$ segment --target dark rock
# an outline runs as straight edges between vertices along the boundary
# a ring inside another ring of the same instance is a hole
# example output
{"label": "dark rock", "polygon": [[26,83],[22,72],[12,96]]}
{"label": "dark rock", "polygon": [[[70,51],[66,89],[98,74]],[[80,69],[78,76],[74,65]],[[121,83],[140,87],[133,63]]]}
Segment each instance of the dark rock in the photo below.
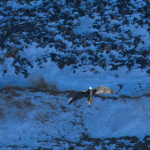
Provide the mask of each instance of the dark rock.
{"label": "dark rock", "polygon": [[106,45],[106,43],[102,42],[104,43],[100,43],[102,49],[104,49],[104,48]]}
{"label": "dark rock", "polygon": [[56,56],[58,56],[54,53],[50,53],[51,59],[51,61],[54,61]]}
{"label": "dark rock", "polygon": [[118,16],[114,16],[113,18],[114,20],[118,20]]}
{"label": "dark rock", "polygon": [[48,62],[47,61],[46,57],[43,57],[44,62]]}
{"label": "dark rock", "polygon": [[142,65],[139,67],[143,69],[147,64],[148,64],[146,60],[142,57],[138,57],[136,60],[136,63]]}
{"label": "dark rock", "polygon": [[89,59],[87,60],[94,61],[95,61],[95,58],[91,56],[87,58]]}
{"label": "dark rock", "polygon": [[99,49],[100,53],[103,53],[105,51],[101,48]]}
{"label": "dark rock", "polygon": [[132,43],[133,42],[125,42],[126,44],[130,46]]}
{"label": "dark rock", "polygon": [[59,69],[63,69],[65,65],[64,61],[63,60],[59,60],[58,63],[58,65]]}
{"label": "dark rock", "polygon": [[65,62],[65,63],[68,67],[71,63],[69,58],[67,58]]}
{"label": "dark rock", "polygon": [[89,50],[85,51],[88,53],[86,54],[93,55],[93,51]]}
{"label": "dark rock", "polygon": [[20,45],[21,45],[21,42],[17,40],[13,42],[15,43],[13,44]]}
{"label": "dark rock", "polygon": [[150,28],[147,28],[147,31],[150,31]]}
{"label": "dark rock", "polygon": [[16,54],[17,48],[15,47],[11,47],[13,48],[7,49],[7,51],[4,55],[4,59],[6,56],[7,58],[10,57],[16,58]]}
{"label": "dark rock", "polygon": [[92,26],[93,28],[100,29],[101,26],[96,24]]}
{"label": "dark rock", "polygon": [[70,63],[73,64],[77,63],[76,62],[76,58],[75,57],[71,57],[70,59]]}
{"label": "dark rock", "polygon": [[106,58],[104,58],[100,60],[100,62],[99,66],[100,66],[104,69],[106,66]]}
{"label": "dark rock", "polygon": [[143,20],[139,20],[136,22],[140,25],[143,25]]}
{"label": "dark rock", "polygon": [[120,66],[112,64],[112,68],[109,70],[118,70],[118,67]]}
{"label": "dark rock", "polygon": [[142,52],[142,56],[145,57],[149,54],[149,51],[145,50],[143,51]]}
{"label": "dark rock", "polygon": [[106,50],[106,54],[109,54],[110,52],[110,50]]}
{"label": "dark rock", "polygon": [[126,64],[127,68],[130,69],[134,66],[134,61],[133,60],[129,60]]}
{"label": "dark rock", "polygon": [[76,65],[72,67],[75,69],[79,69],[78,68]]}
{"label": "dark rock", "polygon": [[3,73],[7,73],[7,71],[8,70],[4,69]]}
{"label": "dark rock", "polygon": [[0,58],[0,64],[3,65],[4,63],[4,59],[2,58]]}
{"label": "dark rock", "polygon": [[150,75],[150,68],[146,71],[148,75],[149,73]]}
{"label": "dark rock", "polygon": [[119,51],[121,49],[121,45],[117,45],[116,47],[116,51]]}
{"label": "dark rock", "polygon": [[95,71],[95,68],[91,68],[90,70],[91,72]]}
{"label": "dark rock", "polygon": [[66,49],[67,47],[65,43],[60,40],[57,40],[57,47],[61,47],[62,49]]}
{"label": "dark rock", "polygon": [[89,45],[87,44],[89,43],[86,42],[82,43],[82,45],[83,47],[87,47]]}
{"label": "dark rock", "polygon": [[94,73],[94,74],[98,74],[100,72],[96,70]]}
{"label": "dark rock", "polygon": [[86,55],[85,55],[84,54],[81,58],[82,61],[88,58],[87,57]]}
{"label": "dark rock", "polygon": [[125,50],[127,51],[123,51],[123,54],[122,54],[124,57],[130,54],[131,54],[131,55],[136,53],[135,49],[131,49],[130,51]]}
{"label": "dark rock", "polygon": [[113,43],[111,46],[113,50],[116,49],[116,44]]}
{"label": "dark rock", "polygon": [[27,70],[25,69],[23,69],[22,74],[24,74],[24,77],[27,78],[28,76],[29,75]]}
{"label": "dark rock", "polygon": [[124,19],[123,24],[128,24],[130,22],[126,19]]}

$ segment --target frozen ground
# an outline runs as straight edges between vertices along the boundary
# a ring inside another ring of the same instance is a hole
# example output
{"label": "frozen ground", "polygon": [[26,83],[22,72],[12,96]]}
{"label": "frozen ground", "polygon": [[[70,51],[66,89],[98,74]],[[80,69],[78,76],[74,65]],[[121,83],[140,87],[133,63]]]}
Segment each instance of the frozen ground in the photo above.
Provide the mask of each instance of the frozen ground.
{"label": "frozen ground", "polygon": [[[150,115],[149,92],[150,86],[148,82],[149,76],[143,71],[136,69],[129,72],[125,69],[122,68],[118,71],[101,70],[99,74],[93,74],[90,72],[81,73],[77,70],[76,74],[72,73],[72,68],[70,67],[64,68],[63,70],[59,70],[53,62],[49,61],[42,69],[36,68],[28,78],[15,78],[16,75],[13,72],[1,78],[1,87],[7,87],[8,89],[1,91],[0,98],[0,119],[1,117],[0,126],[0,134],[1,148],[31,149],[44,148],[60,149],[60,147],[65,149],[74,148],[82,149],[85,148],[94,148],[96,149],[103,148],[113,149],[117,147],[126,149],[128,148],[139,147],[137,143],[141,142],[145,146],[145,142],[149,141],[149,136],[144,140],[145,135],[150,135],[149,127],[150,121]],[[107,86],[115,91],[115,95],[112,96],[108,95],[102,95],[102,97],[94,97],[94,101],[90,108],[87,104],[86,97],[76,102],[71,105],[67,105],[68,98],[72,95],[71,90],[77,91],[80,90],[86,90],[89,86],[96,87],[100,85]],[[46,86],[46,92],[40,91],[9,89],[12,86],[18,86],[26,89],[29,86],[33,86],[37,88],[42,88]],[[51,90],[51,86],[60,92],[47,92]],[[50,65],[51,71],[49,68]]]}
{"label": "frozen ground", "polygon": [[[0,87],[1,89],[8,86],[25,88],[34,86],[34,82],[38,82],[41,77],[49,86],[54,85],[56,85],[58,89],[59,90],[63,91],[68,90],[75,90],[75,91],[87,89],[90,85],[94,88],[101,85],[107,86],[115,91],[117,95],[139,96],[149,93],[150,87],[150,83],[148,82],[150,75],[146,73],[146,67],[145,69],[141,69],[135,66],[132,70],[128,71],[130,70],[125,66],[123,67],[119,67],[118,70],[110,70],[110,69],[109,65],[105,70],[97,66],[92,66],[91,64],[87,64],[84,68],[85,72],[81,71],[84,69],[82,67],[77,69],[76,68],[76,73],[73,73],[74,68],[73,70],[72,66],[66,66],[62,69],[58,68],[56,63],[51,61],[50,59],[45,63],[42,64],[40,68],[39,67],[35,61],[36,57],[37,57],[46,53],[50,52],[51,50],[47,48],[41,49],[43,48],[36,48],[36,44],[34,44],[29,46],[29,48],[24,50],[24,52],[20,52],[20,55],[23,56],[25,55],[27,59],[28,59],[32,62],[33,66],[33,68],[32,69],[29,65],[25,68],[27,69],[29,74],[28,78],[24,78],[24,74],[20,74],[16,75],[15,70],[15,68],[11,65],[14,61],[14,59],[12,58],[5,58],[5,60],[3,64],[0,69],[1,73],[6,67],[7,69],[7,74],[0,73]],[[89,70],[92,68],[96,69],[100,72],[96,74],[95,74]],[[30,49],[31,53],[28,53]],[[17,65],[20,66],[19,62]],[[0,53],[3,55],[3,52]],[[121,85],[121,90],[120,88]]]}
{"label": "frozen ground", "polygon": [[[150,30],[149,26],[150,6],[149,1],[145,0],[131,0],[127,1],[113,0],[109,1],[105,0],[98,3],[97,1],[85,0],[80,3],[78,0],[72,1],[66,1],[62,0],[56,1],[41,0],[33,1],[26,1],[9,0],[0,2],[0,103],[0,149],[41,149],[46,148],[57,149],[106,149],[148,149],[150,144],[150,132],[149,128],[150,120],[150,105],[149,101],[150,93],[150,41]],[[93,104],[89,107],[84,98],[68,106],[66,100],[79,90],[86,90],[90,86],[94,88],[101,85],[106,86],[114,90],[115,95],[102,95],[94,98]]]}
{"label": "frozen ground", "polygon": [[[150,135],[149,127],[150,121],[150,110],[149,97],[133,98],[118,98],[115,100],[111,97],[104,100],[98,97],[94,97],[94,101],[90,108],[87,104],[86,99],[80,100],[71,105],[67,105],[67,101],[66,94],[61,93],[52,95],[48,92],[37,92],[30,90],[25,90],[21,91],[14,89],[9,90],[2,90],[0,98],[0,119],[1,117],[0,126],[0,139],[1,143],[0,146],[3,147],[12,148],[13,146],[17,148],[33,148],[35,149],[39,147],[56,149],[65,148],[67,149],[72,146],[79,147],[79,149],[83,147],[85,148],[90,146],[90,145],[96,149],[98,149],[103,146],[111,148],[115,148],[115,146],[125,140],[126,142],[123,147],[125,149],[127,145],[133,146],[138,143],[139,140],[143,141],[143,139],[146,135]],[[111,143],[112,138],[118,138],[118,142]],[[99,144],[93,143],[97,140]],[[137,141],[134,141],[135,135]],[[120,137],[125,137],[121,139]],[[100,143],[100,139],[102,140]]]}

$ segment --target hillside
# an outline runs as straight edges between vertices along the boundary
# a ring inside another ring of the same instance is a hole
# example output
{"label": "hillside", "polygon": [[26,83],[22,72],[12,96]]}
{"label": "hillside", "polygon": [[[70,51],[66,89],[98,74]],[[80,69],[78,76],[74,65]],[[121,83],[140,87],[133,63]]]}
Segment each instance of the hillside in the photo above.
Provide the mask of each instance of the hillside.
{"label": "hillside", "polygon": [[130,98],[122,97],[115,99],[112,98],[94,97],[94,103],[89,107],[86,102],[86,98],[68,106],[66,100],[70,93],[69,92],[63,93],[55,93],[34,90],[33,89],[27,90],[8,89],[1,91],[0,99],[0,126],[1,124],[0,133],[1,149],[82,149],[116,149],[120,150],[125,149],[148,149],[150,142],[150,133],[149,129],[150,119],[150,110],[149,97]]}
{"label": "hillside", "polygon": [[[15,149],[22,148],[52,148],[59,149],[60,145],[67,149],[78,147],[78,149],[88,148],[99,149],[109,149],[118,148],[123,149],[142,147],[142,149],[146,148],[150,145],[149,140],[150,133],[148,129],[149,119],[150,71],[150,0],[128,0],[124,1],[118,0],[105,0],[101,1],[93,0],[37,0],[33,1],[29,0],[6,0],[0,2],[0,86],[1,92],[0,101],[1,105],[0,108],[1,126],[0,133],[6,137],[0,137],[2,142],[1,147],[6,147],[11,149],[13,145]],[[103,85],[113,89],[115,93],[113,96],[107,95],[102,95],[95,97],[92,106],[88,107],[85,99],[69,106],[67,104],[67,99],[79,90],[86,90],[90,85],[94,88],[100,85]],[[13,124],[14,128],[10,128]]]}

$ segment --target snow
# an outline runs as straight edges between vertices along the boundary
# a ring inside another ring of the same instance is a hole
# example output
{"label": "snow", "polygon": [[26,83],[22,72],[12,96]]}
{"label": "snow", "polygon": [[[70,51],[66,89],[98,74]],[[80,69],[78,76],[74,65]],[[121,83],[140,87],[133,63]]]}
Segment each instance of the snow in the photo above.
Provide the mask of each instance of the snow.
{"label": "snow", "polygon": [[[24,51],[19,53],[22,56],[26,55],[26,58],[30,60],[33,64],[33,68],[29,67],[28,65],[27,69],[29,73],[29,77],[28,78],[24,78],[24,76],[20,74],[18,75],[15,74],[15,71],[11,64],[13,63],[13,58],[6,58],[6,60],[3,65],[0,69],[1,73],[6,67],[8,71],[8,73],[3,76],[2,72],[0,75],[0,80],[1,84],[0,87],[2,88],[8,85],[23,87],[21,88],[32,86],[32,79],[37,80],[37,82],[41,76],[49,85],[54,84],[56,85],[58,89],[62,91],[69,90],[75,90],[77,91],[81,89],[86,90],[90,85],[94,88],[100,85],[102,85],[107,86],[111,88],[116,92],[117,92],[116,96],[120,95],[139,96],[140,96],[148,92],[149,90],[150,85],[147,81],[149,80],[149,76],[146,72],[146,69],[143,69],[143,70],[135,68],[130,71],[125,67],[122,67],[115,71],[111,71],[109,67],[105,70],[98,67],[94,69],[98,69],[99,73],[97,74],[92,74],[94,73],[88,70],[93,67],[92,66],[87,64],[85,67],[86,72],[81,72],[82,68],[77,69],[75,75],[73,72],[73,68],[70,66],[65,66],[64,69],[60,70],[57,66],[58,65],[50,60],[49,60],[45,63],[41,64],[41,68],[39,68],[39,67],[35,61],[36,57],[43,55],[49,52],[51,50],[47,48],[49,47],[45,47],[45,49],[40,48],[36,48],[36,44],[32,44],[34,45],[29,45],[29,47],[28,48],[24,48]],[[118,85],[123,85],[123,87],[120,92],[119,89]],[[141,85],[143,90],[138,86]]]}
{"label": "snow", "polygon": [[[113,100],[109,98],[103,100],[97,97],[94,97],[94,101],[91,107],[87,106],[86,99],[80,100],[74,104],[67,106],[66,95],[59,95],[53,96],[46,92],[31,92],[27,90],[23,91],[18,91],[14,90],[1,93],[0,101],[0,105],[3,106],[0,110],[1,119],[0,123],[1,125],[0,134],[0,138],[1,144],[6,145],[12,145],[15,143],[19,146],[28,145],[26,146],[37,148],[41,143],[37,141],[48,141],[54,144],[53,139],[65,137],[66,140],[78,142],[84,131],[93,138],[117,137],[124,136],[136,136],[140,138],[144,137],[146,134],[150,134],[149,128],[150,118],[150,109],[149,98],[145,97],[133,99],[131,98],[127,99],[119,98],[117,100]],[[42,146],[47,147],[49,146],[48,142]],[[68,144],[64,147],[68,148]],[[11,96],[11,99],[8,97]]]}
{"label": "snow", "polygon": [[[14,72],[13,66],[8,68],[8,64],[13,62],[13,58],[7,58],[7,62],[3,66],[7,67],[10,73],[3,76],[2,73],[0,77],[1,87],[2,88],[9,85],[22,87],[23,88],[33,86],[34,81],[38,81],[38,79],[42,77],[49,85],[55,84],[60,91],[71,90],[86,90],[90,85],[94,88],[100,85],[106,86],[114,90],[115,94],[111,97],[116,97],[118,100],[113,100],[106,95],[102,95],[107,99],[103,101],[100,97],[94,97],[94,102],[89,108],[87,104],[86,97],[71,105],[67,105],[67,98],[65,94],[53,96],[45,92],[31,92],[27,90],[23,92],[19,91],[15,91],[20,96],[13,96],[8,92],[1,93],[0,100],[1,110],[4,117],[1,121],[0,135],[4,135],[0,137],[1,145],[12,145],[15,143],[20,146],[26,145],[29,147],[37,147],[41,145],[41,143],[36,141],[51,141],[56,149],[56,145],[52,139],[65,137],[66,140],[78,142],[84,131],[92,138],[114,137],[127,136],[136,136],[141,139],[146,135],[150,134],[149,128],[150,120],[150,110],[149,97],[142,96],[150,91],[150,84],[148,83],[149,77],[144,69],[133,69],[129,73],[126,68],[120,68],[116,71],[105,70],[101,69],[98,75],[89,71],[90,65],[87,66],[87,72],[82,72],[78,69],[74,75],[73,70],[71,66],[61,70],[57,69],[57,65],[49,60],[47,63],[42,64],[42,69],[39,68],[35,62],[33,69],[28,68],[30,76],[27,79],[22,76],[17,76]],[[37,57],[46,53],[48,49],[46,48],[42,50],[41,48],[35,50],[35,43],[27,49],[25,49],[21,55],[26,55],[32,62]],[[132,98],[121,98],[120,95],[130,96]],[[49,144],[46,142],[43,147],[48,148]],[[29,101],[31,106],[24,105]],[[120,91],[119,85],[124,85]],[[60,144],[67,148],[69,145]],[[140,86],[142,86],[142,91],[140,87]]]}
{"label": "snow", "polygon": [[96,18],[93,19],[86,15],[87,16],[79,17],[79,22],[80,26],[77,26],[74,30],[75,33],[79,34],[83,34],[89,32],[87,33],[92,32],[98,32],[98,30],[93,28],[92,27],[92,23],[93,25],[94,21]]}
{"label": "snow", "polygon": [[22,8],[31,9],[35,7],[36,5],[36,7],[42,4],[42,0],[32,1],[29,5],[24,3],[23,4],[18,2],[15,0],[11,1],[8,1],[6,5],[7,7],[10,6],[14,9],[18,9]]}
{"label": "snow", "polygon": [[[125,67],[121,67],[116,70],[110,70],[110,66],[108,65],[105,70],[97,66],[93,67],[100,72],[97,75],[90,71],[93,66],[87,62],[83,69],[79,67],[74,74],[74,70],[72,66],[65,66],[61,71],[58,67],[57,64],[49,59],[46,63],[42,63],[39,67],[35,60],[39,57],[54,52],[58,54],[63,53],[58,51],[54,47],[50,48],[47,45],[45,48],[37,47],[38,44],[34,42],[23,48],[23,52],[19,51],[19,55],[23,58],[24,56],[33,63],[33,68],[26,66],[30,77],[26,78],[21,74],[15,75],[15,69],[13,66],[14,58],[5,58],[4,63],[0,65],[0,89],[11,87],[19,87],[26,89],[34,87],[41,77],[50,86],[56,85],[58,91],[64,92],[74,90],[74,91],[87,90],[90,85],[93,88],[101,85],[106,86],[114,90],[115,94],[111,96],[104,94],[103,97],[94,97],[94,101],[90,107],[87,105],[86,98],[84,98],[70,105],[67,105],[67,94],[62,94],[53,95],[48,92],[32,92],[29,90],[6,90],[1,91],[0,98],[0,140],[2,146],[9,145],[27,146],[36,148],[41,146],[48,148],[53,145],[55,149],[60,149],[54,139],[59,138],[70,141],[79,142],[83,132],[94,138],[118,137],[125,136],[137,136],[140,140],[146,135],[150,135],[149,125],[150,123],[150,108],[149,97],[150,85],[149,80],[150,76],[145,71],[149,68],[141,69],[136,66],[130,71]],[[130,21],[128,25],[122,25],[122,21],[118,20],[111,20],[110,27],[115,24],[120,25],[121,32],[113,34],[106,31],[104,23],[98,30],[92,27],[96,19],[103,19],[97,14],[93,12],[94,19],[93,19],[87,15],[79,18],[73,22],[74,26],[74,33],[85,35],[88,33],[99,32],[106,38],[110,37],[119,45],[123,41],[116,39],[120,36],[127,38],[125,33],[123,32],[131,30],[134,37],[141,35],[141,39],[145,44],[140,43],[136,49],[139,51],[144,48],[149,51],[150,44],[149,40],[150,36],[147,30],[148,26],[147,24],[141,27],[135,24],[132,24],[133,18],[141,19],[141,14],[139,13],[128,16]],[[24,8],[33,8],[33,6],[38,6],[42,4],[41,0],[35,2],[37,3],[32,2],[30,6],[26,4],[20,5],[15,1],[11,1],[7,2],[7,6],[11,6],[15,9]],[[57,40],[59,39],[67,45],[67,49],[72,49],[72,42],[67,40],[61,35],[57,34],[54,39]],[[146,3],[140,0],[138,2],[131,0],[130,2],[136,7],[142,7]],[[111,14],[112,11],[110,6],[106,6],[105,15]],[[69,148],[69,143],[61,142],[62,148]],[[95,46],[91,44],[87,49],[95,51]],[[74,49],[80,51],[84,50],[85,48],[81,46]],[[129,50],[133,48],[133,46],[123,45]],[[116,51],[111,53],[119,58],[119,55]],[[6,49],[0,52],[2,58],[6,50]],[[3,75],[3,70],[7,68],[7,74]],[[104,53],[104,58],[106,58],[109,64],[109,58]],[[128,38],[127,42],[133,42],[133,39]],[[50,27],[49,30],[57,30],[53,27]],[[53,21],[48,25],[56,25]],[[3,20],[3,16],[0,16],[0,20]],[[116,148],[112,146],[108,148],[110,149]],[[40,17],[44,16],[41,12]],[[78,15],[76,12],[72,15]],[[23,46],[25,44],[20,40]],[[20,66],[17,62],[15,65]],[[53,13],[53,9],[49,10]],[[28,15],[24,18],[28,19]],[[82,72],[84,68],[86,72]],[[62,3],[66,2],[63,0]]]}

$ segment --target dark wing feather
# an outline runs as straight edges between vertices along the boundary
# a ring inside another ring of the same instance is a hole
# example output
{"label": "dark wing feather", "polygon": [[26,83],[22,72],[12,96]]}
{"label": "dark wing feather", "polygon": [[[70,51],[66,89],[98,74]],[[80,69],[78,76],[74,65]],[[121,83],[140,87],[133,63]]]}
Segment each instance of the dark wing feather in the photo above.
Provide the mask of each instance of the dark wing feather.
{"label": "dark wing feather", "polygon": [[78,99],[84,98],[82,97],[87,97],[87,91],[79,91],[74,97],[68,100],[68,102],[69,106],[72,102],[79,100]]}
{"label": "dark wing feather", "polygon": [[109,88],[108,88],[104,86],[100,86],[98,87],[94,89],[93,90],[93,94],[95,94],[93,95],[102,93],[109,94],[114,94],[114,91]]}

